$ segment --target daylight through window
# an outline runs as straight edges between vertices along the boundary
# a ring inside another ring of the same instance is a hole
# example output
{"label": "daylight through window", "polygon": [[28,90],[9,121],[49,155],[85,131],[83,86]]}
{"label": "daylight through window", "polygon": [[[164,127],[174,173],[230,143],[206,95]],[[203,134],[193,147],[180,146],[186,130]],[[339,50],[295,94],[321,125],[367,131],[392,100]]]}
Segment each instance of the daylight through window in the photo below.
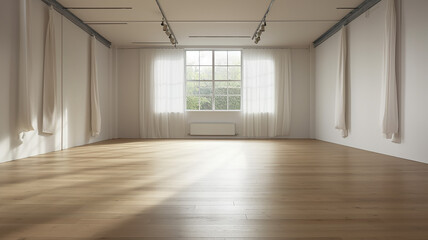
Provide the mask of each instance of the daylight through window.
{"label": "daylight through window", "polygon": [[241,51],[186,51],[186,82],[187,110],[240,110],[241,106]]}

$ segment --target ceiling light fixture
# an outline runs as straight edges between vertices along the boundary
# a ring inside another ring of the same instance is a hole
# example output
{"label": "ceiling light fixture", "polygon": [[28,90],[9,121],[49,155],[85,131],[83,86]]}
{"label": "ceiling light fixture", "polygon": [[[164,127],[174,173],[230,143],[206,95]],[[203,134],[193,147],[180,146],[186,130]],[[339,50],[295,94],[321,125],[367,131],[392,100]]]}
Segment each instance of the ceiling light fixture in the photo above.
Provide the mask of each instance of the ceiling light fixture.
{"label": "ceiling light fixture", "polygon": [[276,0],[271,0],[271,1],[268,7],[266,12],[263,17],[258,26],[252,37],[252,40],[254,40],[255,44],[259,44],[258,43],[263,32],[265,32],[265,28],[267,24],[266,23],[266,19],[267,15],[269,12],[273,3]]}
{"label": "ceiling light fixture", "polygon": [[173,44],[174,45],[176,41],[171,35],[170,40],[171,44]]}
{"label": "ceiling light fixture", "polygon": [[161,25],[163,27],[163,31],[167,31],[168,30],[168,26],[169,25],[165,24],[165,22],[163,18]]}
{"label": "ceiling light fixture", "polygon": [[165,33],[169,38],[171,43],[175,48],[178,43],[177,39],[170,25],[169,24],[167,19],[162,9],[158,0],[156,0],[156,2],[160,11],[162,15],[162,20],[161,24],[162,28]]}
{"label": "ceiling light fixture", "polygon": [[259,31],[264,32],[265,30],[266,22],[264,22],[261,26]]}
{"label": "ceiling light fixture", "polygon": [[130,7],[67,7],[64,9],[79,10],[131,10],[134,8]]}

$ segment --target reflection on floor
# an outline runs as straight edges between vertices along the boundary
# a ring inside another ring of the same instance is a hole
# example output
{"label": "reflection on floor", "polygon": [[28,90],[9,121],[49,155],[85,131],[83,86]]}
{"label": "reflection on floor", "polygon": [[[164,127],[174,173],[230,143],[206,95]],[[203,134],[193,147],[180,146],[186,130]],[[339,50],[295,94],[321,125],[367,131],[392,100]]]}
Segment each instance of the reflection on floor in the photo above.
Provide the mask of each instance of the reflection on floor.
{"label": "reflection on floor", "polygon": [[74,240],[105,239],[109,240],[164,239],[282,239],[294,240],[385,239],[391,240],[428,239],[428,165],[313,140],[113,140],[0,164],[0,240],[24,239],[28,240],[65,239]]}

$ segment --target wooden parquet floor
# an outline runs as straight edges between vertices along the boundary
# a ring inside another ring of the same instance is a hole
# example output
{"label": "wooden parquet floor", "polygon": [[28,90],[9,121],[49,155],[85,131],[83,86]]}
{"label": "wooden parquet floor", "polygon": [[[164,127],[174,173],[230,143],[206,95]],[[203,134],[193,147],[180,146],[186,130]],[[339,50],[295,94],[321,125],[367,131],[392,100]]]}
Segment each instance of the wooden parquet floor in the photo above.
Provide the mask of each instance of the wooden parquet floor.
{"label": "wooden parquet floor", "polygon": [[88,240],[187,239],[196,240],[223,239],[346,240],[428,240],[428,165],[406,160],[314,140],[128,140],[118,139],[60,151],[0,164],[0,240]]}

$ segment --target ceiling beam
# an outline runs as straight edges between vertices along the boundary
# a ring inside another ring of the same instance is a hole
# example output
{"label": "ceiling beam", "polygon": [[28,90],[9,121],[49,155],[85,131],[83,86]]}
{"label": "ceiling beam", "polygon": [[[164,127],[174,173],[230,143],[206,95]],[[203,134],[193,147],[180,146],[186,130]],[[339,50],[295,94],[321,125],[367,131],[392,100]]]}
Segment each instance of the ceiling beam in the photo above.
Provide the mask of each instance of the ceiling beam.
{"label": "ceiling beam", "polygon": [[111,46],[111,42],[109,41],[84,22],[79,18],[58,2],[55,0],[42,0],[43,2],[49,6],[53,6],[54,9],[72,22],[90,35],[95,36],[98,41],[99,41],[107,47],[110,48]]}
{"label": "ceiling beam", "polygon": [[381,1],[382,0],[366,0],[354,9],[343,18],[337,23],[317,39],[313,42],[315,48],[316,47],[318,46],[332,36],[337,32],[344,26],[347,25],[362,14]]}

